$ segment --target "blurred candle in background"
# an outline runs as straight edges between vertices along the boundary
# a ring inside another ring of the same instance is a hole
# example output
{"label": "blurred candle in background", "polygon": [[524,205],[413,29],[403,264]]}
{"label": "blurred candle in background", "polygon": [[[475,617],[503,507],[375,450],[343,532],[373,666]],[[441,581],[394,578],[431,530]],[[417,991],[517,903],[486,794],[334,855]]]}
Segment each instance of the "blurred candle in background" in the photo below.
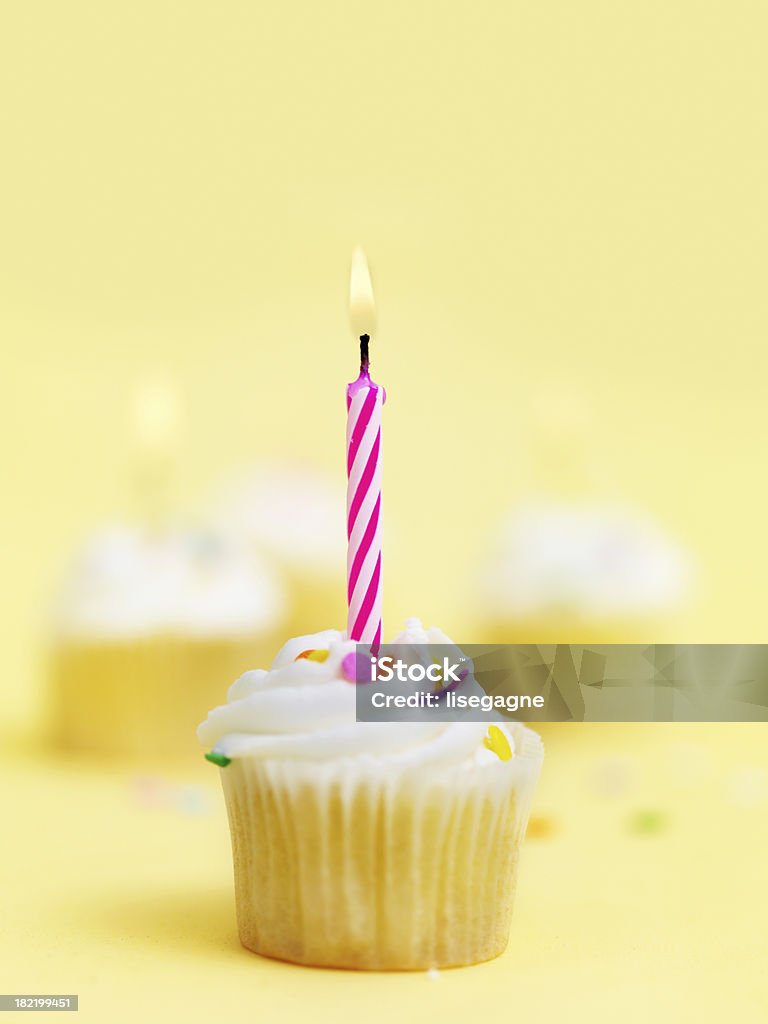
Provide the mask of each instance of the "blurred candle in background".
{"label": "blurred candle in background", "polygon": [[356,642],[379,644],[382,636],[382,611],[381,488],[382,472],[381,449],[381,412],[385,397],[385,390],[372,381],[369,372],[369,340],[375,328],[375,307],[371,282],[365,255],[358,246],[353,255],[350,283],[350,319],[353,331],[360,341],[360,371],[357,380],[347,386],[347,527],[348,637]]}
{"label": "blurred candle in background", "polygon": [[131,410],[131,420],[136,498],[140,520],[150,529],[159,529],[166,525],[170,517],[171,488],[182,435],[183,407],[179,388],[172,376],[155,373],[142,380],[135,389]]}

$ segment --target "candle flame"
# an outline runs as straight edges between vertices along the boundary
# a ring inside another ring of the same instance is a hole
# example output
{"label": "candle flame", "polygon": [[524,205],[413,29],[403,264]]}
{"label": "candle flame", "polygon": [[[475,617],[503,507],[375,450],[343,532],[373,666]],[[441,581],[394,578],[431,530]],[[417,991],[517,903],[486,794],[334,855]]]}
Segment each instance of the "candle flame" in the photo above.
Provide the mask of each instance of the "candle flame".
{"label": "candle flame", "polygon": [[358,245],[353,252],[350,279],[349,305],[350,319],[353,332],[357,337],[364,335],[371,335],[375,332],[376,324],[376,311],[372,285],[367,261],[364,252]]}

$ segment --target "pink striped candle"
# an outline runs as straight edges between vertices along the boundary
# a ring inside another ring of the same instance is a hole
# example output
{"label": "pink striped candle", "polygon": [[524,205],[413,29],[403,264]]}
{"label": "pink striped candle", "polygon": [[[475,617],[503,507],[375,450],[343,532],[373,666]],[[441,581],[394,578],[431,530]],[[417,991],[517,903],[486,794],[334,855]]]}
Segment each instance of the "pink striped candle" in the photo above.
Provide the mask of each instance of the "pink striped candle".
{"label": "pink striped candle", "polygon": [[360,372],[357,380],[347,386],[347,531],[348,637],[359,643],[380,644],[382,636],[382,537],[381,494],[382,472],[381,447],[381,416],[385,395],[385,390],[370,379],[368,354],[369,334],[376,322],[371,284],[364,256],[359,248],[354,254],[350,290],[350,312],[353,326],[360,334]]}

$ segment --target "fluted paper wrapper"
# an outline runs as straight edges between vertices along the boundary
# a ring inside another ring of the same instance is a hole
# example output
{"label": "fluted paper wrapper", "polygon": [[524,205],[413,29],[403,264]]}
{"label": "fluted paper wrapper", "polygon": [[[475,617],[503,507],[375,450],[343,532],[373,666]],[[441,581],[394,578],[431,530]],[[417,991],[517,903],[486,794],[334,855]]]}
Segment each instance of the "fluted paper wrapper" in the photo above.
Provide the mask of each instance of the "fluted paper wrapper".
{"label": "fluted paper wrapper", "polygon": [[508,939],[519,852],[544,751],[536,733],[514,724],[515,755],[511,762],[455,767],[395,767],[391,762],[360,759],[324,763],[238,758],[221,771],[231,827],[239,933],[243,946],[263,955],[310,965],[364,969],[402,970],[463,965],[490,959],[503,951]]}
{"label": "fluted paper wrapper", "polygon": [[189,737],[209,707],[220,699],[221,677],[237,677],[250,665],[263,659],[274,648],[273,636],[190,637],[159,634],[155,636],[121,640],[86,641],[72,640],[58,643],[51,656],[51,731],[57,745],[68,750],[110,756],[133,761],[151,756],[154,761],[189,761],[194,756]]}

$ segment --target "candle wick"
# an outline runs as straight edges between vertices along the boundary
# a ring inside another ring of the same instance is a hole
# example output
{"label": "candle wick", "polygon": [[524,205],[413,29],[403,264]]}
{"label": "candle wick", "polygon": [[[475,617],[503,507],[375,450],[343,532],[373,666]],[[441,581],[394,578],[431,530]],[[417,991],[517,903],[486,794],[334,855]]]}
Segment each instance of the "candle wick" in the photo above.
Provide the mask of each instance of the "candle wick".
{"label": "candle wick", "polygon": [[370,339],[368,334],[364,334],[360,336],[360,351],[361,371],[367,371],[369,366],[369,341]]}

